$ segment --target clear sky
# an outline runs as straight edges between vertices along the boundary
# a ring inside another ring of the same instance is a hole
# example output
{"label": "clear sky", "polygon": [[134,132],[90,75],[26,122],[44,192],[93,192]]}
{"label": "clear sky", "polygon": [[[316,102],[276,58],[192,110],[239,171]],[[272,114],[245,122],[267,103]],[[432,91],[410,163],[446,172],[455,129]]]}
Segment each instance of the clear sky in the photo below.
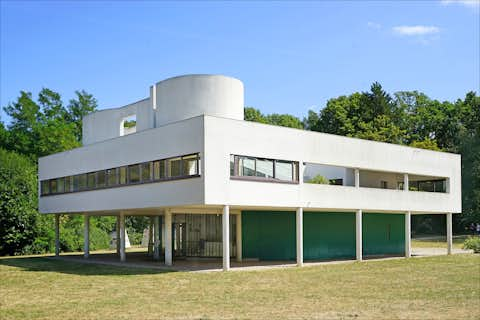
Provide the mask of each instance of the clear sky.
{"label": "clear sky", "polygon": [[[390,92],[405,90],[419,90],[436,99],[447,100],[462,98],[470,90],[480,91],[480,6],[478,1],[384,1],[254,2],[83,2],[25,2],[1,0],[0,27],[0,106],[15,100],[21,90],[31,91],[35,96],[43,86],[59,92],[65,100],[71,99],[75,90],[84,89],[98,98],[100,108],[117,107],[147,97],[150,84],[172,76],[195,73],[226,74],[240,79],[245,83],[246,105],[255,107],[266,113],[288,113],[303,117],[311,107],[316,110],[324,106],[329,98],[358,91],[367,91],[372,81],[378,81]],[[3,110],[0,114],[3,121],[7,120]]]}

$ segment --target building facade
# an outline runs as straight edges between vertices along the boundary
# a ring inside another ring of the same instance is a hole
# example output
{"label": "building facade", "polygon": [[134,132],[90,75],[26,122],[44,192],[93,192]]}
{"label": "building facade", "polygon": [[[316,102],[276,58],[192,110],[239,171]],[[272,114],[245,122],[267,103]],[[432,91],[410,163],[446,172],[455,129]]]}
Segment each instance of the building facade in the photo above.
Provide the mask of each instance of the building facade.
{"label": "building facade", "polygon": [[83,120],[83,147],[39,158],[39,209],[46,214],[85,214],[85,255],[88,256],[89,217],[96,215],[117,215],[120,260],[125,260],[124,216],[137,215],[151,216],[154,227],[154,256],[171,265],[177,257],[223,257],[223,268],[229,270],[230,259],[295,260],[301,266],[304,260],[347,259],[361,259],[365,256],[410,255],[410,214],[447,214],[448,249],[451,253],[451,229],[452,213],[461,213],[461,167],[459,155],[244,121],[244,90],[242,82],[234,78],[217,75],[186,75],[165,80],[151,86],[149,98],[118,108],[103,110],[87,115]]}

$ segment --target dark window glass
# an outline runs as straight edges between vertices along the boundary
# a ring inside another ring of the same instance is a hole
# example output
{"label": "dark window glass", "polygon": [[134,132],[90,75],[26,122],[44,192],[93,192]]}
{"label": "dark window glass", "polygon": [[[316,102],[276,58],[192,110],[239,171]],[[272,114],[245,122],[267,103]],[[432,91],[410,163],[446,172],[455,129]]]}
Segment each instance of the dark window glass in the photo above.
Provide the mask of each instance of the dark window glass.
{"label": "dark window glass", "polygon": [[152,162],[146,162],[141,164],[142,180],[144,182],[146,182],[151,181],[152,167]]}
{"label": "dark window glass", "polygon": [[435,192],[441,192],[445,193],[446,191],[446,182],[445,180],[441,180],[439,181],[435,181],[434,184],[434,188]]}
{"label": "dark window glass", "polygon": [[102,171],[97,171],[97,180],[96,187],[98,188],[102,188],[106,186],[106,179],[105,170],[100,170]]}
{"label": "dark window glass", "polygon": [[231,176],[235,176],[236,175],[235,172],[235,157],[234,155],[230,155],[230,174]]}
{"label": "dark window glass", "polygon": [[67,176],[69,177],[65,177],[65,188],[64,192],[71,192],[72,178],[72,176]]}
{"label": "dark window glass", "polygon": [[58,193],[57,192],[57,180],[55,179],[51,179],[50,182],[50,189],[52,194]]}
{"label": "dark window glass", "polygon": [[63,178],[57,178],[57,193],[64,193],[65,188],[64,190],[65,185],[64,180],[65,182],[65,178],[61,177]]}
{"label": "dark window glass", "polygon": [[94,172],[92,173],[88,173],[87,176],[87,189],[89,189],[90,190],[95,188],[96,178],[95,180],[96,173]]}
{"label": "dark window glass", "polygon": [[138,164],[134,165],[132,165],[128,166],[128,182],[129,184],[133,183],[137,183],[140,182],[140,165]]}
{"label": "dark window glass", "polygon": [[255,176],[255,159],[251,158],[241,157],[238,158],[239,166],[239,176]]}
{"label": "dark window glass", "polygon": [[106,172],[106,178],[108,186],[113,186],[117,185],[117,169],[115,168],[111,169],[107,169]]}
{"label": "dark window glass", "polygon": [[50,192],[50,187],[49,180],[43,180],[41,183],[41,194],[44,195],[48,195]]}
{"label": "dark window glass", "polygon": [[182,162],[180,157],[178,158],[176,158],[168,159],[168,177],[177,177],[182,175],[181,164]]}
{"label": "dark window glass", "polygon": [[279,180],[289,181],[293,181],[294,179],[294,175],[293,164],[292,162],[282,161],[275,161],[275,178]]}
{"label": "dark window glass", "polygon": [[119,184],[123,185],[127,183],[127,167],[120,167],[119,170]]}
{"label": "dark window glass", "polygon": [[165,164],[166,164],[165,160],[161,160],[159,161],[155,161],[154,164],[154,180],[158,180],[163,179],[166,177],[165,170]]}
{"label": "dark window glass", "polygon": [[419,182],[419,189],[420,191],[433,192],[434,190],[434,185],[432,181],[421,181],[423,182]]}
{"label": "dark window glass", "polygon": [[198,161],[198,156],[196,155],[190,155],[192,156],[187,156],[182,158],[183,164],[182,169],[183,167],[183,175],[186,176],[194,175],[198,174],[198,164],[197,159]]}
{"label": "dark window glass", "polygon": [[259,177],[269,178],[273,178],[273,162],[272,160],[264,159],[256,159],[256,176]]}
{"label": "dark window glass", "polygon": [[330,185],[343,185],[343,179],[330,179],[329,182]]}
{"label": "dark window glass", "polygon": [[86,190],[87,188],[87,174],[82,174],[80,175],[79,176],[79,189],[82,190]]}

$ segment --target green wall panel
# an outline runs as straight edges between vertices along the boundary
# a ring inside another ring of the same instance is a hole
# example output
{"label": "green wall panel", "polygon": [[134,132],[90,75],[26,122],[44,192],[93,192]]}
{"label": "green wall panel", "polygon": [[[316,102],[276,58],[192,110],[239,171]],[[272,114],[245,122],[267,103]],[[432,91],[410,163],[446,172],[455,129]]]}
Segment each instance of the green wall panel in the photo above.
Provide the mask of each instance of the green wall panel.
{"label": "green wall panel", "polygon": [[296,260],[296,231],[295,212],[256,211],[242,211],[242,254],[244,258],[257,258],[261,260]]}
{"label": "green wall panel", "polygon": [[404,254],[405,250],[405,215],[403,214],[364,213],[362,219],[363,239],[362,243],[364,256],[373,255],[397,255]]}
{"label": "green wall panel", "polygon": [[356,254],[355,233],[355,213],[337,213],[315,212],[304,212],[303,223],[304,235],[304,260],[310,260],[354,258]]}

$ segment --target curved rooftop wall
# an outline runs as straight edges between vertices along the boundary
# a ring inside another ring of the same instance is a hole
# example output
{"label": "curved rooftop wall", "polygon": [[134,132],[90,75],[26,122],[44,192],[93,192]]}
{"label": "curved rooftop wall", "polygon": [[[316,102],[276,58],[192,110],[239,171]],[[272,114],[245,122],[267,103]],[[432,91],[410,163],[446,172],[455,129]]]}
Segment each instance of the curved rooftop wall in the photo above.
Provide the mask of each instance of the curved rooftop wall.
{"label": "curved rooftop wall", "polygon": [[164,80],[156,84],[155,89],[156,99],[156,109],[155,114],[157,127],[166,124],[190,118],[201,115],[208,115],[240,120],[244,120],[244,89],[243,84],[240,80],[230,77],[219,75],[185,75]]}

